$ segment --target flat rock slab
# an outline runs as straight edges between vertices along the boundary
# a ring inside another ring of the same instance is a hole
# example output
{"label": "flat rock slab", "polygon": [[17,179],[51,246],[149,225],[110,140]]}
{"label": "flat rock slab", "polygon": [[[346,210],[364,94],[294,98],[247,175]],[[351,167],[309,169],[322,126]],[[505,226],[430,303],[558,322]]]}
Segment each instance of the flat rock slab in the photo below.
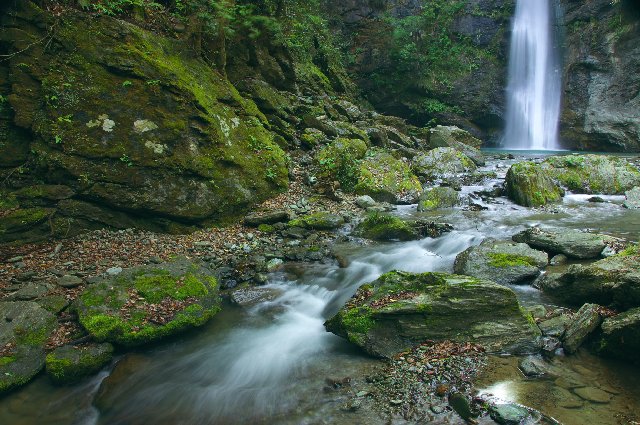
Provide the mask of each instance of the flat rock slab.
{"label": "flat rock slab", "polygon": [[589,233],[576,230],[567,229],[557,230],[545,230],[537,227],[533,227],[515,235],[511,238],[516,242],[525,243],[536,249],[540,249],[553,254],[560,253],[572,258],[581,259],[587,259],[600,258],[602,252],[609,243],[615,243],[621,240],[609,236]]}
{"label": "flat rock slab", "polygon": [[110,362],[113,356],[114,347],[110,343],[94,344],[93,343],[77,347],[73,346],[64,346],[56,349],[47,355],[46,360],[46,372],[53,381],[58,384],[69,384],[77,382],[84,378],[97,372],[103,367]]}
{"label": "flat rock slab", "polygon": [[67,288],[73,288],[79,286],[85,282],[79,277],[71,275],[65,275],[56,280],[56,284],[62,287]]}
{"label": "flat rock slab", "polygon": [[491,280],[500,284],[509,284],[520,283],[537,277],[541,269],[548,264],[548,255],[544,252],[533,249],[526,244],[507,241],[486,240],[480,245],[468,248],[457,256],[454,265],[455,273],[472,276],[478,278]]}
{"label": "flat rock slab", "polygon": [[260,212],[252,213],[246,216],[244,221],[247,226],[257,227],[261,224],[273,224],[281,222],[288,222],[290,218],[290,214],[285,210],[276,210],[268,212]]}
{"label": "flat rock slab", "polygon": [[573,390],[579,397],[587,401],[595,403],[605,404],[611,402],[612,395],[598,388],[592,387],[583,387],[581,388],[577,388]]}

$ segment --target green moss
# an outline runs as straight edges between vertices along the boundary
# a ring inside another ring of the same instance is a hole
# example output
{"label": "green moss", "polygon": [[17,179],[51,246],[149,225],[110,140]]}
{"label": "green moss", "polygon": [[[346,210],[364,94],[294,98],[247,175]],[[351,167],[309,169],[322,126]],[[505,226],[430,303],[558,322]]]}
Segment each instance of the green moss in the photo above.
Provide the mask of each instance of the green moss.
{"label": "green moss", "polygon": [[184,300],[190,297],[201,297],[207,295],[209,291],[204,283],[192,274],[189,274],[183,277],[177,278],[173,276],[167,271],[158,270],[151,274],[146,274],[135,278],[134,286],[138,293],[150,303],[157,303],[166,298],[171,298],[177,300]]}
{"label": "green moss", "polygon": [[365,195],[369,195],[378,201],[382,201],[395,203],[406,197],[411,198],[416,198],[422,191],[422,187],[418,179],[411,171],[408,165],[401,161],[393,157],[390,153],[375,150],[370,152],[366,158],[360,163],[360,177],[354,189],[357,194]]}
{"label": "green moss", "polygon": [[532,258],[518,255],[514,254],[498,253],[489,253],[488,255],[490,259],[489,265],[502,268],[510,267],[521,266],[536,266],[535,262]]}
{"label": "green moss", "polygon": [[323,211],[304,216],[290,221],[288,224],[289,227],[300,227],[317,230],[332,230],[344,224],[344,220],[342,217]]}
{"label": "green moss", "polygon": [[15,330],[16,338],[18,344],[21,344],[33,346],[42,346],[46,341],[49,335],[49,329],[45,327],[35,330],[21,328]]}
{"label": "green moss", "polygon": [[368,214],[363,222],[358,225],[357,230],[358,234],[366,238],[374,240],[390,240],[394,239],[405,240],[412,240],[418,237],[414,229],[406,222],[395,216],[384,214],[376,213]]}
{"label": "green moss", "polygon": [[7,365],[16,361],[16,357],[14,356],[4,356],[0,357],[0,366],[2,366]]}
{"label": "green moss", "polygon": [[623,256],[640,256],[640,245],[636,244],[632,244],[618,254],[618,255]]}
{"label": "green moss", "polygon": [[336,180],[340,183],[342,189],[348,192],[352,192],[356,185],[360,176],[360,160],[365,156],[367,149],[367,145],[363,140],[339,138],[329,145],[322,148],[317,154],[315,159],[320,169],[320,176],[325,179]]}
{"label": "green moss", "polygon": [[3,191],[0,191],[0,211],[5,211],[17,208],[19,207],[19,205],[14,194]]}
{"label": "green moss", "polygon": [[365,334],[375,325],[375,321],[372,318],[372,310],[368,307],[357,307],[348,310],[342,314],[341,318],[343,326],[350,334],[353,333]]}
{"label": "green moss", "polygon": [[258,230],[262,232],[269,233],[273,233],[275,230],[274,226],[267,224],[261,224],[258,226]]}
{"label": "green moss", "polygon": [[103,344],[98,346],[92,345],[81,347],[73,347],[65,346],[57,349],[46,356],[45,362],[47,374],[51,377],[54,382],[61,384],[66,384],[73,383],[100,370],[106,364],[112,359],[113,347],[109,344]]}

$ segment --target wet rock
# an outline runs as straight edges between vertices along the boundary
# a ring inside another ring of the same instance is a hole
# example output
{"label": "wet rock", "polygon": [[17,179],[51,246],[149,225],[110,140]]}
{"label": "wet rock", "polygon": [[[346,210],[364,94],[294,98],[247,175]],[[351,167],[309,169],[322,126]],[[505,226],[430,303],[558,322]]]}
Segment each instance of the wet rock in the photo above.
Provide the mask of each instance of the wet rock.
{"label": "wet rock", "polygon": [[586,302],[597,303],[603,305],[611,305],[619,309],[623,310],[640,306],[640,257],[633,248],[621,252],[621,253],[595,262],[588,265],[571,265],[565,273],[550,273],[537,281],[539,288],[561,301],[574,305],[580,305]]}
{"label": "wet rock", "polygon": [[468,398],[462,393],[457,392],[451,394],[448,398],[449,404],[454,411],[467,422],[471,421],[479,415],[472,411],[470,403]]}
{"label": "wet rock", "polygon": [[232,302],[244,307],[255,305],[261,302],[274,300],[276,298],[281,295],[281,291],[274,288],[264,288],[249,287],[238,289],[232,292],[231,297]]}
{"label": "wet rock", "polygon": [[572,322],[567,329],[563,341],[563,347],[567,353],[571,354],[576,352],[583,342],[590,336],[592,332],[596,330],[603,320],[598,311],[599,306],[595,304],[584,304],[574,317]]}
{"label": "wet rock", "polygon": [[489,239],[479,245],[468,248],[457,256],[454,265],[454,271],[459,274],[473,276],[479,278],[492,280],[500,284],[509,284],[518,283],[535,278],[548,263],[548,255],[544,252],[530,248],[527,244],[508,241],[498,241]]}
{"label": "wet rock", "polygon": [[287,222],[290,220],[290,216],[288,212],[284,210],[274,210],[276,211],[264,212],[258,212],[249,214],[245,217],[244,222],[247,226],[256,227],[262,224],[273,224],[281,222]]}
{"label": "wet rock", "polygon": [[84,283],[83,279],[73,275],[65,275],[56,280],[56,284],[59,286],[66,288],[73,288],[79,286]]}
{"label": "wet rock", "polygon": [[528,307],[527,306],[527,311],[531,314],[534,319],[540,319],[545,317],[547,313],[547,308],[543,305],[536,305]]}
{"label": "wet rock", "polygon": [[601,327],[602,333],[598,346],[598,352],[603,355],[624,359],[638,363],[640,363],[640,308],[635,308],[612,317],[606,318],[603,322]]}
{"label": "wet rock", "polygon": [[489,413],[493,420],[502,425],[518,425],[524,422],[530,415],[530,413],[528,409],[520,405],[508,403],[509,404],[495,404],[490,406]]}
{"label": "wet rock", "polygon": [[521,311],[513,291],[496,283],[471,277],[438,273],[415,274],[403,272],[390,272],[371,283],[360,287],[350,302],[324,324],[328,330],[360,346],[369,353],[378,356],[388,357],[424,340],[449,340],[479,343],[491,351],[503,350],[516,352],[533,350],[539,330]]}
{"label": "wet rock", "polygon": [[548,368],[543,359],[537,356],[528,356],[520,360],[519,364],[519,368],[524,375],[528,377],[538,377],[546,375],[548,372]]}
{"label": "wet rock", "polygon": [[485,161],[484,156],[479,149],[482,145],[482,141],[476,138],[466,131],[454,126],[437,126],[434,128],[430,129],[429,140],[429,144],[432,148],[443,147],[453,148],[463,153],[473,161],[478,166],[485,166]]}
{"label": "wet rock", "polygon": [[407,222],[395,216],[383,214],[374,213],[368,215],[355,229],[354,234],[372,240],[383,241],[398,240],[403,241],[419,239],[419,236],[415,229]]}
{"label": "wet rock", "polygon": [[220,310],[220,299],[218,295],[218,283],[211,270],[202,264],[184,259],[180,259],[169,263],[143,266],[127,269],[115,277],[107,277],[101,282],[88,286],[76,300],[79,322],[96,341],[109,342],[125,346],[136,346],[157,340],[204,324]]}
{"label": "wet rock", "polygon": [[96,373],[112,360],[114,348],[110,343],[103,343],[101,344],[90,344],[76,347],[67,345],[56,349],[47,355],[46,360],[46,371],[48,376],[57,384],[71,384],[79,381],[86,377]]}
{"label": "wet rock", "polygon": [[565,314],[562,314],[555,317],[539,322],[538,325],[544,335],[562,339],[568,327],[572,321],[571,317]]}
{"label": "wet rock", "polygon": [[623,204],[624,207],[630,209],[640,209],[640,187],[635,187],[625,193],[626,199]]}
{"label": "wet rock", "polygon": [[377,201],[395,204],[413,204],[417,201],[422,192],[422,187],[416,176],[412,172],[408,165],[404,162],[395,158],[389,153],[381,151],[375,151],[373,155],[367,157],[360,163],[360,176],[355,187],[355,192],[360,195],[368,195]]}
{"label": "wet rock", "polygon": [[565,388],[559,387],[555,387],[551,389],[551,393],[556,401],[557,405],[564,408],[569,409],[574,409],[581,408],[585,403],[573,393]]}
{"label": "wet rock", "polygon": [[597,196],[594,196],[589,198],[588,197],[587,201],[593,203],[605,203],[606,201],[601,197]]}
{"label": "wet rock", "polygon": [[416,175],[430,181],[455,177],[464,173],[470,173],[476,171],[476,166],[472,160],[463,153],[453,148],[447,147],[439,147],[414,158],[412,169]]}
{"label": "wet rock", "polygon": [[555,183],[537,164],[528,161],[515,164],[508,171],[506,177],[506,188],[508,196],[511,200],[520,205],[527,207],[536,207],[545,205],[548,203],[559,202],[564,195],[564,191],[559,187]]}
{"label": "wet rock", "polygon": [[568,262],[568,258],[566,255],[562,254],[558,254],[554,256],[553,256],[549,262],[549,264],[553,266],[566,264]]}
{"label": "wet rock", "polygon": [[340,137],[335,140],[330,144],[321,148],[315,156],[314,160],[319,171],[318,176],[323,182],[328,183],[336,181],[339,183],[341,189],[345,191],[352,192],[358,180],[360,172],[359,165],[359,160],[363,159],[367,151],[367,144],[364,140]]}
{"label": "wet rock", "polygon": [[555,230],[533,227],[513,236],[513,241],[526,243],[534,248],[540,249],[552,253],[560,253],[572,258],[585,259],[599,258],[604,248],[610,243],[617,243],[621,241],[610,236],[584,232],[570,229]]}
{"label": "wet rock", "polygon": [[459,204],[459,199],[458,192],[449,187],[435,187],[423,192],[418,202],[418,211],[430,211],[443,208],[450,208]]}
{"label": "wet rock", "polygon": [[289,221],[289,226],[303,228],[311,230],[334,230],[344,225],[345,221],[343,217],[339,215],[326,212],[318,212]]}
{"label": "wet rock", "polygon": [[366,209],[372,207],[376,207],[377,203],[373,198],[367,195],[363,195],[356,198],[355,203],[361,208]]}
{"label": "wet rock", "polygon": [[56,317],[32,301],[15,301],[13,302],[0,302],[0,347],[5,348],[5,355],[0,358],[0,395],[27,383],[44,367],[45,357],[44,347],[47,339],[56,326]]}
{"label": "wet rock", "polygon": [[594,403],[605,404],[611,402],[612,395],[598,388],[592,387],[581,387],[573,390],[579,397],[587,401]]}
{"label": "wet rock", "polygon": [[622,194],[636,186],[640,186],[640,172],[624,158],[612,156],[586,154],[582,155],[553,156],[546,159],[540,166],[545,173],[558,181],[572,192],[583,193],[594,193],[611,195]]}

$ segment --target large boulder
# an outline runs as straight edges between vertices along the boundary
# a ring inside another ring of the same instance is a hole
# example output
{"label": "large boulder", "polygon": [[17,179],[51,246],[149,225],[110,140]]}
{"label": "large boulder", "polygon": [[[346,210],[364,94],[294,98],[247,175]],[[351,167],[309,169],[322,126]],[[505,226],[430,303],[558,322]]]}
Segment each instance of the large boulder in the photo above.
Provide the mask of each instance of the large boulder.
{"label": "large boulder", "polygon": [[289,221],[289,227],[300,227],[312,230],[334,230],[344,225],[345,221],[342,216],[323,211],[303,216],[299,218]]}
{"label": "large boulder", "polygon": [[579,259],[587,259],[600,258],[603,250],[611,244],[618,244],[620,240],[610,236],[585,232],[569,229],[558,230],[548,229],[542,229],[538,227],[532,227],[513,236],[512,239],[516,242],[526,243],[532,247],[545,251],[551,254],[563,254],[569,257]]}
{"label": "large boulder", "polygon": [[424,191],[418,202],[418,211],[430,211],[442,208],[452,208],[460,203],[458,192],[451,187],[439,186]]}
{"label": "large boulder", "polygon": [[572,321],[567,328],[563,338],[563,347],[567,353],[571,354],[576,352],[578,349],[597,328],[602,323],[602,318],[598,310],[600,307],[596,304],[584,304],[575,315]]}
{"label": "large boulder", "polygon": [[463,153],[473,161],[478,166],[485,166],[484,154],[479,150],[482,145],[482,141],[476,138],[468,132],[455,126],[440,126],[430,129],[429,136],[429,144],[431,148],[444,147],[448,147],[453,148]]}
{"label": "large boulder", "polygon": [[604,355],[625,359],[638,363],[640,363],[640,308],[635,308],[615,316],[607,318],[603,321],[601,328],[602,334],[598,347],[598,352]]}
{"label": "large boulder", "polygon": [[28,382],[41,371],[45,363],[45,343],[57,324],[55,316],[34,302],[28,301],[16,301],[14,302],[0,302],[0,320],[2,324],[0,328],[0,394],[10,391]]}
{"label": "large boulder", "polygon": [[588,154],[584,155],[552,156],[545,160],[540,166],[545,173],[558,181],[569,190],[579,193],[622,194],[636,186],[640,186],[640,171],[625,159],[621,157]]}
{"label": "large boulder", "polygon": [[425,179],[430,181],[455,177],[461,174],[474,172],[477,168],[473,161],[463,153],[451,147],[439,147],[414,158],[412,167],[415,174]]}
{"label": "large boulder", "polygon": [[369,195],[377,201],[389,202],[396,204],[411,204],[416,202],[422,192],[422,187],[416,176],[412,173],[408,165],[404,162],[395,158],[390,154],[383,151],[374,150],[360,163],[360,175],[359,180],[355,187],[355,192],[360,195]]}
{"label": "large boulder", "polygon": [[48,354],[46,358],[46,371],[49,377],[57,384],[71,384],[77,382],[86,377],[96,373],[112,360],[114,348],[110,343],[103,343],[101,344],[87,344],[77,347],[68,345],[60,347]]}
{"label": "large boulder", "polygon": [[218,294],[218,283],[211,270],[202,265],[184,259],[173,262],[150,266],[143,266],[125,270],[115,277],[106,278],[87,287],[77,299],[77,309],[80,324],[98,341],[115,343],[124,346],[136,346],[161,339],[204,324],[220,310],[220,298]]}
{"label": "large boulder", "polygon": [[597,303],[603,305],[611,305],[617,308],[626,309],[640,306],[640,257],[636,251],[626,250],[620,254],[603,259],[588,265],[571,265],[565,273],[551,273],[538,281],[539,287],[545,292],[564,302],[574,305],[580,305],[586,302]]}
{"label": "large boulder", "polygon": [[358,181],[360,174],[360,160],[364,157],[367,150],[367,145],[365,141],[357,139],[338,138],[330,144],[324,147],[317,152],[315,159],[317,165],[320,171],[319,176],[322,178],[331,182],[335,180],[339,182],[342,189],[346,191],[353,191]]}
{"label": "large boulder", "polygon": [[539,275],[541,269],[548,265],[548,254],[531,248],[526,244],[507,241],[486,240],[479,245],[471,247],[459,254],[455,259],[454,268],[455,273],[493,281],[500,284],[510,284],[519,283],[533,279]]}
{"label": "large boulder", "polygon": [[539,165],[529,161],[513,164],[507,173],[506,178],[506,188],[508,197],[517,204],[528,207],[535,207],[544,205],[548,203],[561,201],[565,191],[558,187],[555,183],[543,169]]}
{"label": "large boulder", "polygon": [[453,340],[461,342],[474,342],[482,345],[491,352],[504,351],[531,351],[535,345],[534,341],[540,333],[532,318],[520,308],[514,292],[508,288],[489,281],[470,277],[443,273],[427,273],[417,274],[396,271],[385,274],[375,281],[361,286],[351,300],[333,317],[324,324],[328,330],[351,341],[372,355],[389,357],[426,340]]}
{"label": "large boulder", "polygon": [[420,236],[416,229],[407,222],[395,216],[391,215],[376,213],[372,213],[367,216],[356,228],[354,233],[365,238],[378,241],[387,241],[396,240],[405,241],[419,239]]}

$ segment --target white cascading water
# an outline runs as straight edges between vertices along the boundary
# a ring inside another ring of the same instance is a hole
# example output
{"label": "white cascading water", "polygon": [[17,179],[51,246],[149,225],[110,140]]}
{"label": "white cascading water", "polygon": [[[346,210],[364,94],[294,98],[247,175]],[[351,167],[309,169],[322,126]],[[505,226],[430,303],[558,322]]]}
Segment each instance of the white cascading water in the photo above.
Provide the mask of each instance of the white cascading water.
{"label": "white cascading water", "polygon": [[517,0],[511,43],[507,93],[506,129],[503,144],[506,149],[547,150],[558,150],[558,123],[560,107],[561,75],[556,46],[552,0]]}

